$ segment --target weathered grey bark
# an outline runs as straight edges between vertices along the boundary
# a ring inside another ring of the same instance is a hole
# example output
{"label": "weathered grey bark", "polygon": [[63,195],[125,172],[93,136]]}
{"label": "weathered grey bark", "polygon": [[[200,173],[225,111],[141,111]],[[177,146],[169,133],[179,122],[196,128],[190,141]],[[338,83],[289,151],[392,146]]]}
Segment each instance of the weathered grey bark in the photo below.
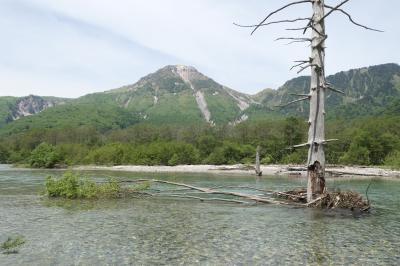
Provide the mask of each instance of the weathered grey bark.
{"label": "weathered grey bark", "polygon": [[255,171],[257,176],[261,176],[262,174],[262,172],[260,168],[260,146],[257,146],[256,152],[256,156]]}
{"label": "weathered grey bark", "polygon": [[311,74],[310,101],[310,110],[308,124],[309,124],[308,141],[309,146],[307,166],[308,172],[307,199],[308,202],[314,199],[325,190],[325,153],[324,149],[325,139],[325,118],[325,90],[326,86],[324,60],[325,60],[325,42],[326,38],[324,20],[324,0],[313,1],[313,14],[311,22],[312,27],[311,58],[310,56]]}
{"label": "weathered grey bark", "polygon": [[[304,27],[298,28],[289,28],[285,30],[294,31],[303,31],[303,35],[311,28],[311,38],[297,37],[280,37],[275,40],[291,40],[289,44],[301,42],[311,42],[311,57],[306,60],[297,60],[292,68],[300,68],[299,73],[310,67],[311,69],[311,83],[309,95],[295,94],[297,96],[304,97],[292,101],[288,103],[279,105],[279,107],[284,107],[295,103],[309,99],[310,103],[308,142],[299,145],[295,145],[291,148],[309,147],[307,165],[308,176],[307,195],[307,201],[310,202],[326,191],[325,184],[325,156],[324,145],[333,140],[325,140],[324,115],[325,117],[325,91],[328,89],[334,92],[345,94],[344,92],[331,87],[326,81],[325,76],[325,41],[327,37],[325,33],[325,19],[335,12],[339,12],[347,16],[351,23],[362,28],[373,31],[382,32],[381,30],[371,28],[356,22],[346,11],[340,8],[345,4],[351,0],[343,0],[335,6],[326,5],[324,0],[298,0],[287,4],[271,12],[259,23],[255,25],[244,25],[234,24],[241,27],[249,27],[253,28],[252,35],[259,27],[282,23],[295,23],[293,22],[308,20],[308,24]],[[272,21],[266,21],[272,16],[287,8],[297,5],[307,4],[312,4],[313,14],[311,18],[302,18]],[[325,7],[330,11],[325,14]]]}

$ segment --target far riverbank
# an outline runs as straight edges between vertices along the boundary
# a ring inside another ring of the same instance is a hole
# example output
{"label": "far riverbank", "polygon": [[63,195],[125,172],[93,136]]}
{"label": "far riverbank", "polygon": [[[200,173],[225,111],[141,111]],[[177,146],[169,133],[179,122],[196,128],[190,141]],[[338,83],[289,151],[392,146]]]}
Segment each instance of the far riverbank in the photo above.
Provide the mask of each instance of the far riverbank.
{"label": "far riverbank", "polygon": [[[227,174],[250,175],[255,175],[255,172],[252,166],[237,164],[239,165],[188,165],[166,166],[152,166],[130,165],[108,166],[97,166],[89,165],[72,167],[71,169],[84,171],[88,170],[92,171],[96,170],[117,171],[132,172],[155,173],[204,173]],[[353,177],[364,178],[375,177],[400,178],[400,171],[375,167],[353,166],[327,166],[326,169],[327,176],[336,177]],[[306,176],[306,168],[302,165],[262,165],[261,168],[263,175],[279,175],[302,176]]]}

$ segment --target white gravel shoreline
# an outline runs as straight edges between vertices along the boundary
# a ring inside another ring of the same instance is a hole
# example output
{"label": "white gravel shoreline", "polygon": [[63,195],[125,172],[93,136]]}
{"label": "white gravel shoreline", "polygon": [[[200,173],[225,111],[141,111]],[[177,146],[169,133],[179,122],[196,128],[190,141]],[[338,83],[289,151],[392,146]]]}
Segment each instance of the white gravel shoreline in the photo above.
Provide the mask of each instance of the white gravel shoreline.
{"label": "white gravel shoreline", "polygon": [[[108,166],[95,166],[89,165],[72,167],[71,170],[90,171],[100,170],[113,171],[135,172],[150,173],[204,173],[227,174],[254,175],[254,170],[244,165],[236,165],[188,165],[166,166],[150,166],[130,165]],[[352,166],[328,166],[326,169],[328,176],[341,177],[377,177],[400,178],[400,171],[374,167]],[[306,176],[306,170],[304,166],[300,165],[262,165],[261,168],[263,175],[289,175]]]}

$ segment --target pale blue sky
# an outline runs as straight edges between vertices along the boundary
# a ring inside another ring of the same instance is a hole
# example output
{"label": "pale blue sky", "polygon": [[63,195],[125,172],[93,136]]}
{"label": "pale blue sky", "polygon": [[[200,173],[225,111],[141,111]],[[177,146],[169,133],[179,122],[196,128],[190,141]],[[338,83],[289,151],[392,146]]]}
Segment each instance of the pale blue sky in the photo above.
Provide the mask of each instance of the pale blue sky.
{"label": "pale blue sky", "polygon": [[[253,36],[249,36],[250,30],[236,27],[231,23],[256,24],[268,11],[290,1],[263,0],[75,0],[0,0],[0,95],[20,96],[29,94],[74,97],[97,91],[103,91],[136,82],[139,78],[168,64],[183,64],[192,65],[218,82],[245,93],[255,93],[267,87],[278,88],[287,80],[298,75],[293,71],[289,71],[292,61],[309,57],[309,49],[305,44],[286,45],[273,40],[280,36],[288,36],[293,33],[282,30],[285,25],[262,28]],[[361,23],[384,30],[385,34],[367,31],[348,23],[347,18],[338,13],[327,20],[327,70],[328,74],[352,68],[391,62],[400,63],[399,43],[400,39],[399,20],[400,1],[396,0],[375,0],[353,0],[344,7]],[[310,14],[310,4],[303,7],[292,7],[274,19],[304,17]],[[338,0],[325,0],[327,4],[334,5]]]}

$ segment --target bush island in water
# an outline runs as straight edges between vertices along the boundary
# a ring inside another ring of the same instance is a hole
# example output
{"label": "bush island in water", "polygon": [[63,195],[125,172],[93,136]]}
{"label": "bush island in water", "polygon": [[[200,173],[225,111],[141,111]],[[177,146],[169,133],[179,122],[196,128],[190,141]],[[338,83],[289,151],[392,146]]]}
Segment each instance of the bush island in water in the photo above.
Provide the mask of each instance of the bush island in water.
{"label": "bush island in water", "polygon": [[48,176],[45,183],[46,193],[49,197],[58,197],[72,199],[79,199],[77,198],[86,199],[101,198],[106,197],[108,198],[113,197],[117,197],[120,195],[121,189],[120,185],[116,181],[111,179],[107,182],[98,184],[89,178],[83,177],[76,173],[71,172],[67,172],[60,178],[55,178],[51,176]]}

